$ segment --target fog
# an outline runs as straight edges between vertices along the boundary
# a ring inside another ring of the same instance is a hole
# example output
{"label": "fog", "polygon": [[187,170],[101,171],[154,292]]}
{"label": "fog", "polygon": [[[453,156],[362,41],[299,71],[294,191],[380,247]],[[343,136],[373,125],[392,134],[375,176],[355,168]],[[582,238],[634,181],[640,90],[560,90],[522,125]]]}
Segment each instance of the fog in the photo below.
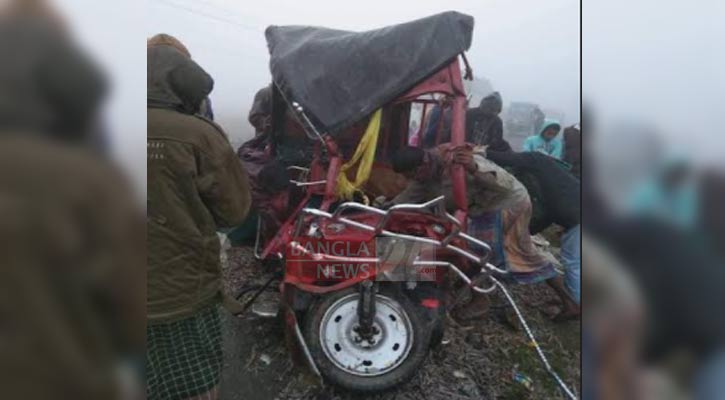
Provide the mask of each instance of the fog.
{"label": "fog", "polygon": [[143,25],[145,4],[144,0],[125,0],[122,6],[109,7],[106,2],[87,0],[58,0],[48,2],[65,20],[74,39],[88,53],[101,69],[108,81],[110,88],[110,96],[104,101],[102,121],[103,127],[109,136],[110,146],[113,155],[125,170],[134,187],[137,197],[141,203],[145,205],[146,191],[146,122],[145,99],[145,49],[141,44],[145,37],[144,32],[131,27]]}
{"label": "fog", "polygon": [[512,101],[530,101],[540,104],[542,108],[559,111],[565,115],[565,124],[579,122],[580,88],[580,8],[578,0],[526,1],[485,1],[477,0],[408,2],[405,6],[397,2],[376,0],[353,2],[313,1],[270,0],[254,3],[225,0],[147,0],[147,36],[162,32],[177,36],[189,49],[193,58],[215,78],[215,89],[211,96],[217,121],[225,128],[235,145],[252,136],[252,129],[246,118],[254,93],[271,80],[268,67],[268,54],[263,30],[269,25],[315,25],[348,30],[361,31],[416,19],[447,10],[456,10],[476,17],[473,43],[468,55],[475,76],[488,79],[496,90],[501,92],[505,103]]}
{"label": "fog", "polygon": [[[722,108],[725,89],[725,62],[722,39],[725,34],[722,19],[725,14],[725,3],[720,1],[680,2],[663,2],[652,0],[633,2],[614,0],[587,3],[582,11],[583,25],[583,54],[582,58],[584,101],[591,106],[596,121],[603,125],[602,133],[613,134],[611,126],[620,126],[623,121],[631,124],[651,126],[665,146],[692,157],[699,162],[725,164],[722,154],[725,144],[722,134]],[[618,139],[615,143],[603,136],[602,146],[612,145],[606,152],[610,153],[622,144]]]}

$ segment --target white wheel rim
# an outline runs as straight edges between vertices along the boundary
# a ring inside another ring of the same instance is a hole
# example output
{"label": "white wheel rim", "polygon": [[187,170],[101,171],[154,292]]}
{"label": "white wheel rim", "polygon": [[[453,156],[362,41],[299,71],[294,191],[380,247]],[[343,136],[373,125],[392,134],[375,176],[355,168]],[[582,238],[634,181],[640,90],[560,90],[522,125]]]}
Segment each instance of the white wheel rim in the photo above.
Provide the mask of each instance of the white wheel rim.
{"label": "white wheel rim", "polygon": [[374,344],[361,339],[352,329],[358,325],[357,307],[359,294],[350,294],[338,300],[330,306],[323,316],[320,326],[320,343],[324,353],[334,365],[348,373],[355,375],[368,377],[381,375],[389,372],[396,368],[405,361],[412,347],[413,341],[413,331],[410,319],[400,303],[388,297],[376,294],[376,311],[373,324],[379,332],[373,336]]}

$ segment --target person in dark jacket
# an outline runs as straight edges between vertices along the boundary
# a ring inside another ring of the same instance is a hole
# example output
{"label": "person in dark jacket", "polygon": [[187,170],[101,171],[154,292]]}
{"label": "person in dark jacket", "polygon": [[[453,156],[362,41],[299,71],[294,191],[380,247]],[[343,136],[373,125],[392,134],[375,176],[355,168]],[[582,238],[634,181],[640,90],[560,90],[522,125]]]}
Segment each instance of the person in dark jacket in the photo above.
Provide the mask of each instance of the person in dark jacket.
{"label": "person in dark jacket", "polygon": [[256,136],[269,132],[271,128],[272,110],[272,86],[268,85],[257,92],[254,97],[253,103],[248,116],[248,121],[255,129],[255,136]]}
{"label": "person in dark jacket", "polygon": [[220,127],[198,114],[202,103],[212,90],[213,80],[204,70],[175,45],[155,44],[147,48],[147,207],[148,262],[147,283],[147,350],[146,371],[148,399],[176,399],[217,398],[222,362],[220,306],[222,297],[221,284],[220,245],[216,230],[237,226],[243,222],[249,210],[251,201],[247,174]]}
{"label": "person in dark jacket", "polygon": [[[256,235],[260,235],[260,239],[263,243],[278,231],[287,216],[289,200],[290,179],[284,165],[277,160],[273,160],[260,167],[249,162],[242,161],[247,167],[249,174],[252,199],[252,205],[248,216],[244,223],[227,234],[233,246],[239,246],[248,241],[255,242]],[[258,172],[252,173],[257,166]],[[261,228],[261,232],[256,231]]]}
{"label": "person in dark jacket", "polygon": [[[501,167],[514,169],[518,173],[530,174],[536,182],[536,193],[529,195],[539,197],[542,210],[543,217],[530,226],[530,234],[535,234],[543,230],[552,224],[560,225],[565,231],[561,240],[561,256],[565,270],[565,282],[568,296],[578,305],[580,304],[580,275],[581,263],[580,246],[581,238],[580,215],[580,185],[579,180],[569,173],[564,165],[560,161],[541,153],[528,153],[500,152],[488,151],[486,157]],[[560,314],[555,317],[556,320],[564,320],[577,317],[580,311],[578,306],[576,309],[567,308],[565,304]]]}
{"label": "person in dark jacket", "polygon": [[483,145],[488,146],[488,149],[495,151],[512,151],[511,147],[507,141],[503,139],[503,124],[499,115],[502,110],[502,100],[499,92],[495,92],[483,98],[478,108],[467,109],[466,116],[466,141],[475,145]]}
{"label": "person in dark jacket", "polygon": [[[722,372],[725,367],[725,319],[715,317],[720,311],[719,306],[725,303],[725,293],[722,289],[725,273],[721,259],[695,235],[677,226],[646,215],[615,215],[606,221],[596,221],[596,238],[615,256],[620,260],[639,291],[646,311],[640,349],[636,356],[640,357],[641,366],[659,365],[676,354],[680,355],[687,354],[691,367],[694,392],[692,398],[699,399],[719,398],[723,385]],[[600,351],[606,351],[607,345],[602,343]],[[590,300],[589,291],[585,291],[588,305]],[[590,223],[587,219],[587,230],[591,232]]]}
{"label": "person in dark jacket", "polygon": [[[494,151],[512,151],[511,147],[507,141],[503,139],[503,124],[499,115],[502,109],[502,100],[499,92],[494,92],[483,99],[478,107],[467,110],[465,122],[466,126],[466,142],[476,145],[483,145]],[[432,110],[427,128],[423,138],[423,148],[429,148],[450,141],[451,108],[443,109],[437,104]]]}
{"label": "person in dark jacket", "polygon": [[[531,284],[546,281],[559,296],[567,311],[572,312],[578,308],[567,292],[565,279],[556,272],[551,262],[540,253],[533,243],[528,230],[532,206],[526,188],[503,168],[484,157],[483,148],[466,145],[455,148],[447,143],[430,150],[410,147],[399,149],[392,161],[394,171],[402,174],[411,181],[404,191],[398,194],[390,203],[395,204],[424,202],[443,194],[451,200],[452,182],[447,172],[451,162],[464,165],[467,172],[468,234],[478,238],[488,229],[485,222],[491,214],[499,214],[501,222],[496,229],[502,245],[494,262],[509,272],[508,277],[518,284]],[[476,294],[470,302],[456,310],[456,318],[466,320],[478,318],[486,313],[489,303],[486,295]],[[450,203],[446,206],[451,210],[456,205]]]}
{"label": "person in dark jacket", "polygon": [[571,126],[565,129],[563,135],[563,156],[562,160],[571,165],[571,173],[580,180],[581,178],[581,130],[576,124],[575,126]]}
{"label": "person in dark jacket", "polygon": [[96,129],[107,92],[106,76],[97,63],[69,33],[66,23],[50,2],[11,0],[0,5],[0,186],[2,193],[0,204],[0,236],[2,260],[0,271],[0,370],[2,374],[2,399],[123,399],[123,392],[135,392],[142,375],[138,372],[135,379],[125,372],[133,371],[145,345],[145,234],[143,222],[145,214],[135,201],[133,189],[112,158],[97,147],[101,133]]}

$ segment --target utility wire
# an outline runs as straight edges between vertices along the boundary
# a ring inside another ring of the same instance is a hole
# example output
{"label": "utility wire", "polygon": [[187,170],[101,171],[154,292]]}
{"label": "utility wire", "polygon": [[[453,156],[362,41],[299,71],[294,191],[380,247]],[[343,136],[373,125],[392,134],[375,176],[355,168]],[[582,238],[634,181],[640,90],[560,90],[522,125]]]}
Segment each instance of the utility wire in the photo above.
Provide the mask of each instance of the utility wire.
{"label": "utility wire", "polygon": [[[187,0],[194,4],[204,4],[222,13],[222,15],[232,15],[237,18],[242,19],[246,18],[247,19],[254,19],[254,17],[238,13],[222,6],[215,2],[211,0]],[[183,0],[180,4],[186,4]],[[258,29],[264,30],[261,28],[253,28]],[[178,3],[178,0],[173,0]]]}
{"label": "utility wire", "polygon": [[208,13],[184,6],[174,2],[166,0],[153,0],[156,2],[171,7],[186,11],[186,12],[221,22],[241,28],[247,30],[253,31],[257,33],[263,32],[263,29],[243,24],[233,20],[220,17],[216,15]]}

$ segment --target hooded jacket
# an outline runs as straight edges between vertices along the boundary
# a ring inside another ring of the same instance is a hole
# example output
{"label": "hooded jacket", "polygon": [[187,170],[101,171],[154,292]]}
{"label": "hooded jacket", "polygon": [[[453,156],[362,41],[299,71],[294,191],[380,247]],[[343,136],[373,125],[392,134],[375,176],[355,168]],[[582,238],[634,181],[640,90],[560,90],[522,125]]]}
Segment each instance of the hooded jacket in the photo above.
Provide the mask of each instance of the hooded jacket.
{"label": "hooded jacket", "polygon": [[523,152],[540,152],[555,158],[562,159],[563,145],[559,135],[550,140],[546,140],[543,136],[543,134],[549,127],[562,125],[557,121],[552,119],[546,119],[539,132],[538,135],[531,136],[526,139],[523,146]]}
{"label": "hooded jacket", "polygon": [[469,109],[466,113],[466,141],[473,144],[487,146],[489,149],[497,151],[511,151],[510,145],[503,137],[503,124],[499,115],[502,109],[502,100],[499,92],[495,92],[482,99],[478,108]]}
{"label": "hooded jacket", "polygon": [[90,145],[104,141],[97,127],[98,111],[107,91],[106,77],[90,58],[73,43],[65,32],[46,17],[27,15],[1,15],[0,20],[0,52],[3,61],[0,67],[0,131],[21,131],[45,138],[50,138],[74,144]]}
{"label": "hooded jacket", "polygon": [[255,136],[270,131],[270,126],[265,126],[265,118],[271,118],[272,112],[272,86],[268,85],[257,92],[254,97],[252,106],[249,113],[248,118],[249,123],[255,128]]}
{"label": "hooded jacket", "polygon": [[686,160],[676,156],[670,156],[658,165],[658,169],[653,176],[643,182],[633,191],[628,207],[630,212],[637,215],[643,215],[676,225],[683,229],[692,229],[698,222],[698,210],[700,202],[696,181],[692,178],[688,178],[677,185],[671,187],[666,183],[668,174],[682,168],[691,168]]}
{"label": "hooded jacket", "polygon": [[565,129],[563,133],[563,161],[564,161],[571,165],[571,173],[579,179],[581,179],[581,130],[575,126],[572,126]]}
{"label": "hooded jacket", "polygon": [[181,319],[220,299],[221,278],[219,241],[216,232],[218,228],[228,228],[242,223],[248,212],[251,202],[247,175],[221,128],[209,120],[197,115],[202,102],[212,90],[213,80],[204,70],[188,57],[172,46],[161,45],[147,48],[147,127],[148,209],[147,213],[148,273],[147,317],[150,322]]}
{"label": "hooded jacket", "polygon": [[[118,371],[119,359],[143,354],[145,321],[143,315],[145,285],[143,211],[137,208],[128,183],[112,162],[93,150],[98,134],[92,127],[105,91],[104,74],[62,28],[63,22],[41,2],[16,2],[0,7],[0,129],[0,233],[3,259],[0,271],[0,370],[3,374],[2,397],[9,399],[121,399]],[[32,9],[16,9],[14,14],[8,14],[11,7]]]}

